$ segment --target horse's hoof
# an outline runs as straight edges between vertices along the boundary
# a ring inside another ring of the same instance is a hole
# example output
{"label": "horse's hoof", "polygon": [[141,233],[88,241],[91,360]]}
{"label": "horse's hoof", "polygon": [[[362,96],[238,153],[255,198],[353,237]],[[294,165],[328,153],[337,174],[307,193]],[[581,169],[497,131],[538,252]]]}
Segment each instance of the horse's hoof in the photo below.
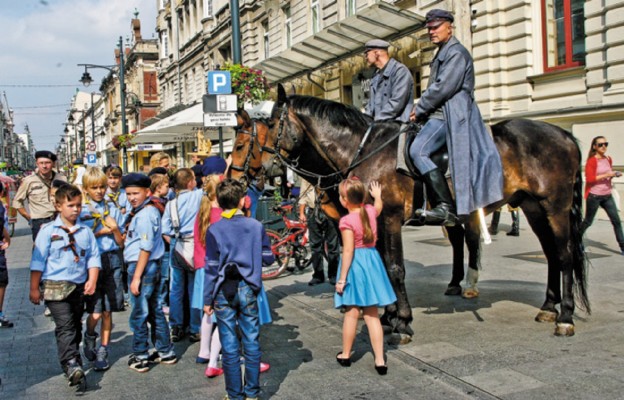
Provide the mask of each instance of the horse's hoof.
{"label": "horse's hoof", "polygon": [[556,324],[555,333],[554,331],[555,336],[567,336],[569,337],[574,335],[575,333],[575,329],[573,324],[567,323],[558,323]]}
{"label": "horse's hoof", "polygon": [[462,294],[462,287],[460,286],[448,286],[444,294],[448,296],[458,296]]}
{"label": "horse's hoof", "polygon": [[547,322],[552,323],[550,322],[555,322],[557,317],[558,317],[558,312],[548,311],[544,310],[540,310],[536,317],[535,316],[535,321],[540,322]]}
{"label": "horse's hoof", "polygon": [[410,335],[399,333],[395,333],[391,335],[390,335],[387,341],[388,345],[404,345],[410,343],[412,339],[412,336]]}
{"label": "horse's hoof", "polygon": [[462,293],[462,297],[466,299],[470,299],[475,298],[479,296],[479,290],[475,288],[468,288]]}

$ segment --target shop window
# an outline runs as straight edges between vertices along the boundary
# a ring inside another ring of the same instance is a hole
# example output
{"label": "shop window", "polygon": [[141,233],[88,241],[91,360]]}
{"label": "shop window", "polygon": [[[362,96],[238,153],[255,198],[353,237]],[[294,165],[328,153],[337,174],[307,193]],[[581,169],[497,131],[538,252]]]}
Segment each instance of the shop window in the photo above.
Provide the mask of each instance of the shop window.
{"label": "shop window", "polygon": [[542,0],[543,47],[544,59],[544,71],[546,72],[576,67],[585,63],[584,0]]}

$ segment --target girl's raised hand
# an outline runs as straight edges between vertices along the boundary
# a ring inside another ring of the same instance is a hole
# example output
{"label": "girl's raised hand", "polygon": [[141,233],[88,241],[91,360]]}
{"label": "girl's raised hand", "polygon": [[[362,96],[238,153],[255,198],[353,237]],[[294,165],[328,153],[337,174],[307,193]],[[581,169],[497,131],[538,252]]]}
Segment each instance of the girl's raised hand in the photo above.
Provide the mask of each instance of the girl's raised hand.
{"label": "girl's raised hand", "polygon": [[379,181],[372,181],[370,184],[370,189],[369,191],[371,196],[375,199],[381,198],[381,185],[377,182]]}

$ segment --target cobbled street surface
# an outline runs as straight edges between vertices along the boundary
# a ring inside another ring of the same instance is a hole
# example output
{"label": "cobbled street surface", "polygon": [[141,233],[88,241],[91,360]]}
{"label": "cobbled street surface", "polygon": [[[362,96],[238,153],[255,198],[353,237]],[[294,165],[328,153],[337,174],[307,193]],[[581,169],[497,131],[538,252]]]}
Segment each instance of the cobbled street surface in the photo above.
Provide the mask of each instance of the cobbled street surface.
{"label": "cobbled street surface", "polygon": [[[352,367],[343,369],[333,358],[341,349],[341,313],[333,308],[333,289],[328,283],[309,288],[311,269],[265,282],[275,322],[261,329],[262,360],[271,364],[271,369],[261,375],[262,398],[283,399],[541,399],[621,399],[624,386],[624,343],[622,332],[624,317],[624,257],[619,254],[611,225],[604,214],[600,214],[587,234],[586,247],[590,255],[589,290],[593,311],[591,316],[578,309],[575,317],[577,335],[567,338],[554,337],[554,324],[539,324],[533,320],[544,300],[547,271],[538,241],[522,216],[520,237],[506,237],[511,217],[502,213],[500,231],[491,245],[484,245],[478,299],[468,300],[443,294],[450,277],[451,250],[439,227],[404,228],[407,290],[413,313],[414,340],[405,345],[387,344],[389,373],[383,377],[376,374],[364,324],[357,336]],[[208,379],[203,376],[204,366],[195,363],[200,344],[181,340],[175,347],[180,361],[173,366],[156,365],[148,373],[140,374],[127,368],[131,342],[127,311],[115,314],[110,359],[113,367],[105,373],[87,371],[88,389],[83,393],[68,387],[58,365],[52,320],[43,315],[44,306],[34,306],[28,301],[29,267],[32,243],[28,227],[20,217],[8,256],[10,280],[3,313],[17,325],[12,329],[0,329],[0,399],[70,399],[76,397],[92,399],[222,399],[225,393],[223,377]]]}

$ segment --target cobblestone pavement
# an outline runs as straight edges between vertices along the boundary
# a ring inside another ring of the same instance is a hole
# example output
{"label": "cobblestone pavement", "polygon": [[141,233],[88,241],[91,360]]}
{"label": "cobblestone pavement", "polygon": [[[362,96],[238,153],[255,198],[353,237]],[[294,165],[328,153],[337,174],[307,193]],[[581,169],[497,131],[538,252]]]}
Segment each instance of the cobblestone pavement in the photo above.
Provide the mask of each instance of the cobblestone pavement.
{"label": "cobblestone pavement", "polygon": [[[580,310],[575,317],[577,334],[570,338],[553,337],[553,324],[537,324],[533,319],[544,299],[546,272],[538,242],[523,218],[520,238],[504,236],[505,224],[492,245],[485,246],[479,299],[469,300],[442,295],[450,276],[451,251],[438,228],[405,228],[404,233],[407,288],[413,312],[415,334],[411,343],[401,346],[387,345],[389,372],[384,378],[376,375],[365,326],[358,334],[352,368],[342,368],[333,360],[341,345],[341,314],[333,308],[333,289],[328,283],[309,288],[310,270],[265,282],[275,322],[261,329],[262,360],[271,363],[271,369],[261,375],[262,398],[287,399],[482,399],[621,398],[624,385],[624,344],[621,332],[624,312],[623,279],[624,258],[615,252],[616,244],[610,223],[602,217],[589,229],[586,244],[592,260],[590,271],[590,295],[594,312],[590,317]],[[104,373],[88,370],[88,390],[81,394],[68,387],[58,365],[52,320],[43,316],[43,306],[33,306],[28,300],[28,268],[32,245],[29,228],[20,220],[8,254],[10,281],[4,307],[5,314],[15,323],[15,329],[0,329],[0,399],[64,399],[76,396],[101,399],[221,399],[225,393],[223,377],[207,380],[203,375],[204,367],[194,363],[200,344],[186,341],[175,344],[180,361],[174,366],[157,365],[144,375],[127,369],[131,337],[126,312],[116,314],[110,355],[112,368]]]}

